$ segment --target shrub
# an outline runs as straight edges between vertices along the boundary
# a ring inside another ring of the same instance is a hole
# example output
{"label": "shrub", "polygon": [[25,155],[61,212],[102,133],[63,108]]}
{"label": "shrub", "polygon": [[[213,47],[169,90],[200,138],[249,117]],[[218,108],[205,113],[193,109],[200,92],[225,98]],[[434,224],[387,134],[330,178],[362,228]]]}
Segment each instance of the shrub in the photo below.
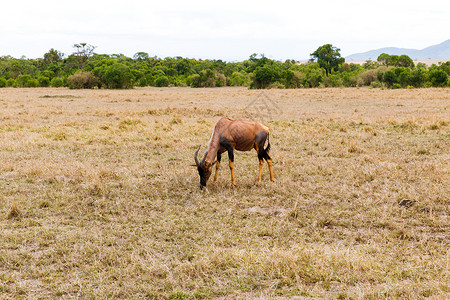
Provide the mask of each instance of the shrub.
{"label": "shrub", "polygon": [[395,73],[391,68],[390,70],[388,70],[384,73],[383,78],[384,82],[386,83],[388,87],[392,87],[394,83],[398,82],[397,81],[397,77]]}
{"label": "shrub", "polygon": [[325,87],[341,87],[343,86],[343,82],[341,77],[340,76],[336,74],[333,74],[328,77],[325,77],[323,82]]}
{"label": "shrub", "polygon": [[374,81],[369,85],[373,88],[381,88],[382,86],[381,82],[377,80],[378,81]]}
{"label": "shrub", "polygon": [[[428,72],[425,67],[418,67],[412,72],[410,79],[410,83],[414,86],[416,87],[420,87],[423,85],[427,78]],[[418,66],[421,64],[419,62]]]}
{"label": "shrub", "polygon": [[248,84],[248,80],[247,76],[246,76],[240,72],[233,72],[227,83],[232,86],[244,86]]}
{"label": "shrub", "polygon": [[138,82],[138,86],[140,87],[144,87],[149,85],[149,80],[145,77],[141,77]]}
{"label": "shrub", "polygon": [[50,79],[47,77],[43,76],[39,76],[37,80],[38,80],[40,88],[41,87],[48,87],[50,84]]}
{"label": "shrub", "polygon": [[168,77],[164,76],[162,76],[158,77],[155,81],[155,86],[160,87],[168,87],[169,85],[169,81]]}
{"label": "shrub", "polygon": [[14,79],[11,78],[7,80],[6,85],[8,87],[12,87],[16,86],[16,83]]}
{"label": "shrub", "polygon": [[447,85],[448,79],[447,73],[444,71],[439,69],[435,69],[429,72],[429,80],[432,86],[435,87],[443,87]]}
{"label": "shrub", "polygon": [[50,85],[53,87],[63,87],[64,85],[64,81],[63,79],[59,77],[56,77],[51,80]]}
{"label": "shrub", "polygon": [[399,83],[404,87],[410,84],[411,82],[412,74],[411,69],[404,67],[399,67],[395,69],[395,72],[397,76],[398,83]]}
{"label": "shrub", "polygon": [[199,75],[200,75],[201,85],[203,87],[214,87],[216,84],[216,78],[214,73],[211,69],[207,69],[202,71],[201,71]]}
{"label": "shrub", "polygon": [[32,80],[31,76],[27,74],[25,75],[21,75],[16,78],[15,82],[15,86],[20,87],[27,87],[28,83],[28,81]]}
{"label": "shrub", "polygon": [[80,71],[68,77],[67,81],[70,89],[91,89],[99,85],[99,79],[90,72],[88,72]]}
{"label": "shrub", "polygon": [[302,73],[298,71],[294,71],[294,74],[293,83],[295,86],[295,88],[302,88],[303,86],[304,81],[305,77],[304,73]]}
{"label": "shrub", "polygon": [[225,75],[218,73],[217,73],[215,77],[216,77],[216,79],[215,86],[217,87],[221,87],[226,85],[227,81]]}
{"label": "shrub", "polygon": [[2,78],[0,78],[0,88],[5,87],[7,86],[7,82],[6,79]]}
{"label": "shrub", "polygon": [[131,87],[131,73],[129,67],[121,63],[115,63],[105,68],[104,72],[101,77],[102,83],[106,85],[107,88],[118,89],[125,89]]}
{"label": "shrub", "polygon": [[353,73],[344,73],[342,76],[343,85],[346,87],[356,87],[357,85],[357,76],[352,74]]}
{"label": "shrub", "polygon": [[201,79],[199,74],[195,74],[191,76],[190,75],[188,82],[190,81],[190,86],[196,88],[202,87],[201,86]]}
{"label": "shrub", "polygon": [[36,79],[32,78],[25,83],[25,87],[38,87],[39,85],[39,81]]}
{"label": "shrub", "polygon": [[253,85],[253,87],[258,89],[267,87],[278,79],[280,74],[279,73],[277,69],[270,65],[265,65],[261,67],[256,67],[254,76],[255,74]]}
{"label": "shrub", "polygon": [[372,83],[373,82],[377,81],[377,72],[379,72],[375,69],[370,69],[359,74],[358,77],[358,85],[361,86],[370,86]]}

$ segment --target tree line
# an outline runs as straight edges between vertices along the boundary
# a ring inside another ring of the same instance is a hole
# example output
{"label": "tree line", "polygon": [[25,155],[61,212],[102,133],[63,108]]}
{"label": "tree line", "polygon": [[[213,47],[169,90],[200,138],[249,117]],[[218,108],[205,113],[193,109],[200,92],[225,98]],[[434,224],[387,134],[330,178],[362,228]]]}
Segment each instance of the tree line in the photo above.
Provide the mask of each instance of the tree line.
{"label": "tree line", "polygon": [[194,88],[232,86],[243,86],[256,89],[273,88],[353,87],[364,86],[392,88],[450,87],[450,62],[428,67],[422,63],[415,64],[407,55],[395,55],[381,54],[376,61],[368,61],[362,64],[347,63],[340,55],[340,49],[328,44],[322,46],[312,53],[310,61],[301,63],[294,60],[279,61],[270,59],[263,55],[252,54],[248,59],[241,62],[227,62],[220,60],[207,60],[179,57],[168,57],[164,58],[154,57],[145,52],[138,52],[131,58],[121,54],[108,55],[94,53],[95,47],[86,43],[74,44],[75,51],[67,57],[62,53],[52,48],[39,59],[15,58],[8,56],[0,56],[0,87],[68,87],[74,89],[105,88],[112,89],[125,89],[138,86],[142,87],[149,86],[161,87],[174,86],[189,86]]}

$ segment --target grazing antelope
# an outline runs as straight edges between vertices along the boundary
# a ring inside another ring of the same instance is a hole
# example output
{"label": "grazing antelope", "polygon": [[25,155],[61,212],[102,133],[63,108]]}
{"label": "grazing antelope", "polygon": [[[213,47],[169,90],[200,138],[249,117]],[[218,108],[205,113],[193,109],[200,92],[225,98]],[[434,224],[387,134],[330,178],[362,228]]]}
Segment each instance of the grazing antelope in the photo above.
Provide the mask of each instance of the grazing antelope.
{"label": "grazing antelope", "polygon": [[[265,126],[257,122],[246,120],[233,120],[223,117],[216,124],[214,128],[203,159],[199,163],[198,156],[200,145],[194,153],[195,166],[197,167],[200,177],[200,189],[206,186],[208,180],[212,172],[212,168],[215,163],[216,169],[214,177],[214,183],[217,179],[221,158],[221,154],[227,151],[229,159],[229,166],[231,173],[231,179],[233,186],[235,185],[234,170],[234,149],[241,151],[249,151],[254,148],[258,154],[259,162],[259,169],[258,182],[261,182],[261,176],[264,158],[267,162],[270,174],[270,179],[273,183],[274,177],[272,167],[272,160],[268,153],[270,149],[269,134],[269,129]],[[268,142],[266,149],[263,148],[267,138]]]}

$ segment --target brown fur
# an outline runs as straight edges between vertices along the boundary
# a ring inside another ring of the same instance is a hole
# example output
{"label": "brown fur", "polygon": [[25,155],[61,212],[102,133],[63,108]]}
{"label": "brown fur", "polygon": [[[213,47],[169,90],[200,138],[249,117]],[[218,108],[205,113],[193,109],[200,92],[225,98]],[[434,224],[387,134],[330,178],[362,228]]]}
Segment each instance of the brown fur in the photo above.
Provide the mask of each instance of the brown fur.
{"label": "brown fur", "polygon": [[264,149],[265,140],[269,138],[269,129],[265,126],[257,122],[246,120],[233,120],[223,117],[216,123],[208,145],[207,151],[202,161],[195,164],[203,170],[199,170],[200,176],[203,177],[203,183],[201,183],[201,189],[205,185],[212,172],[212,167],[216,162],[216,172],[213,180],[216,181],[220,162],[216,161],[217,156],[227,151],[230,159],[229,165],[231,173],[232,184],[235,185],[234,172],[234,150],[245,151],[249,151],[253,149],[257,151],[259,159],[259,171],[258,182],[261,181],[261,176],[262,166],[265,159],[268,163],[270,175],[270,180],[274,181],[272,166],[272,158],[267,154],[270,144],[268,143],[267,149]]}

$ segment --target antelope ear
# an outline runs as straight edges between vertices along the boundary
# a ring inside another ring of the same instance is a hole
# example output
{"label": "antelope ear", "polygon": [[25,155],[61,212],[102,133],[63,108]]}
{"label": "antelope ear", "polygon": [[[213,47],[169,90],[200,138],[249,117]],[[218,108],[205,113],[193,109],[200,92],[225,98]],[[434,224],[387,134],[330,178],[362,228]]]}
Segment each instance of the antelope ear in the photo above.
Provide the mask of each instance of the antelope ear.
{"label": "antelope ear", "polygon": [[189,166],[197,167],[197,165],[196,164],[192,164]]}

